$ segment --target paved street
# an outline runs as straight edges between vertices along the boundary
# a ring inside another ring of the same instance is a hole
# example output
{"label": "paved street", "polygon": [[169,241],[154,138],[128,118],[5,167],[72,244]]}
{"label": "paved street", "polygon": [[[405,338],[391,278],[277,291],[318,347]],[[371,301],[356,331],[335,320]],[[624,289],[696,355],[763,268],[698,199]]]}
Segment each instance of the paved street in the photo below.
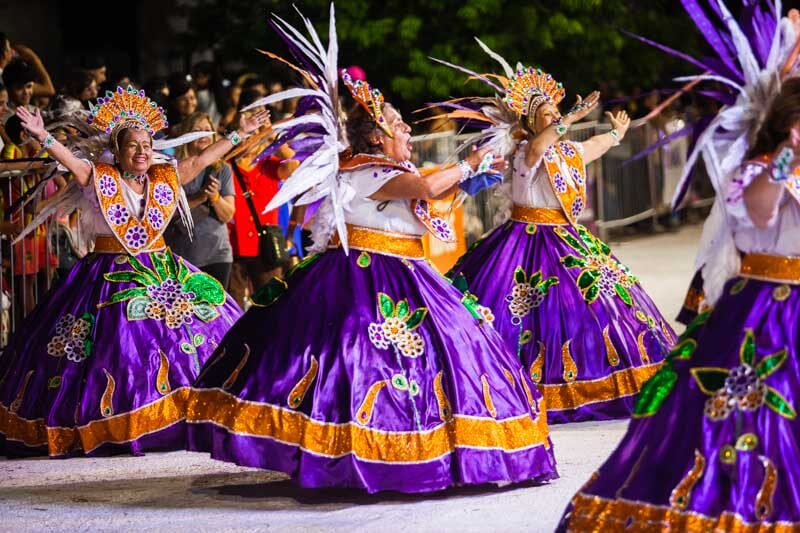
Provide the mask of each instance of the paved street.
{"label": "paved street", "polygon": [[[427,497],[395,495],[366,496],[358,492],[325,491],[315,492],[296,489],[281,474],[246,469],[212,461],[203,455],[180,452],[108,459],[34,460],[0,461],[0,531],[124,531],[128,530],[189,531],[457,531],[552,531],[572,494],[613,449],[625,430],[626,421],[555,426],[552,432],[561,478],[545,486],[458,489]],[[631,238],[622,243],[610,243],[619,257],[630,266],[667,317],[675,317],[691,277],[695,247],[700,235],[700,226],[692,226],[675,233]]]}

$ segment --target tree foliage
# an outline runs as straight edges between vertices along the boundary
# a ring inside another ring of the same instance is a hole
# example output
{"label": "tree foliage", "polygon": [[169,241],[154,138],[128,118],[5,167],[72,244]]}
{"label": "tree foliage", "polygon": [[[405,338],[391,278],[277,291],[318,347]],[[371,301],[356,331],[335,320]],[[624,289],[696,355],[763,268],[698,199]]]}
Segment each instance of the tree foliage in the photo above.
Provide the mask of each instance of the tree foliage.
{"label": "tree foliage", "polygon": [[[673,0],[565,0],[520,2],[515,0],[384,0],[380,2],[365,0],[339,0],[336,4],[341,66],[357,64],[365,69],[371,82],[385,91],[389,99],[409,109],[435,99],[472,93],[480,89],[476,83],[465,87],[463,74],[432,62],[428,57],[432,56],[473,68],[480,72],[495,72],[500,69],[473,41],[475,35],[514,64],[518,61],[543,68],[565,84],[570,101],[575,93],[583,94],[596,88],[600,81],[615,82],[624,90],[662,86],[671,76],[693,72],[691,68],[622,34],[619,30],[626,29],[691,53],[697,48],[699,39],[679,4]],[[256,47],[286,54],[286,48],[268,27],[268,15],[273,12],[294,24],[300,22],[290,2],[279,0],[237,0],[233,10],[229,4],[212,0],[196,0],[184,7],[190,31],[183,36],[184,53],[198,47],[211,46],[222,64],[239,61],[256,70],[276,72],[265,57],[255,52]],[[321,35],[327,36],[328,0],[304,0],[296,5],[314,22]]]}

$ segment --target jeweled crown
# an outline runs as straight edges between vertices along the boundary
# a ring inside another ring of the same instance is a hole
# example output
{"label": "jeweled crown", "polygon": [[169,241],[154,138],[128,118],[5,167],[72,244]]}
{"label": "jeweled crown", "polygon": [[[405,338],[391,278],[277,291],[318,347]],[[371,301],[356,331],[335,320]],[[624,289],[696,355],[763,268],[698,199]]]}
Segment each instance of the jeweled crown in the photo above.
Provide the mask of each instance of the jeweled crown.
{"label": "jeweled crown", "polygon": [[151,136],[162,129],[168,126],[167,118],[164,109],[160,107],[153,101],[146,97],[143,90],[137,90],[131,86],[126,89],[118,86],[115,92],[107,91],[105,95],[97,99],[97,103],[90,106],[90,116],[87,121],[93,127],[110,135],[115,138],[117,132],[124,128],[133,128],[147,131]]}
{"label": "jeweled crown", "polygon": [[381,92],[376,88],[371,87],[369,83],[363,80],[353,80],[345,70],[341,70],[341,77],[345,85],[356,102],[364,108],[370,115],[376,123],[390,138],[394,136],[382,111],[384,103],[384,98]]}
{"label": "jeweled crown", "polygon": [[536,108],[543,103],[557,105],[565,98],[565,91],[562,84],[557,82],[551,75],[533,67],[524,67],[518,63],[515,74],[508,82],[505,95],[503,99],[510,109],[522,116],[528,115],[529,111]]}

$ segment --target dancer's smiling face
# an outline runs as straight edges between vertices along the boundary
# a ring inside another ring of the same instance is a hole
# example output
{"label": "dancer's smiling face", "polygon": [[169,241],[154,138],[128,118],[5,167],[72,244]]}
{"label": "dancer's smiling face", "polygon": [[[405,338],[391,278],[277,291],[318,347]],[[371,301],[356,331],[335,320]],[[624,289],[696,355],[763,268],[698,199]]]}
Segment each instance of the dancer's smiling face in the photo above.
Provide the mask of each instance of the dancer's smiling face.
{"label": "dancer's smiling face", "polygon": [[538,134],[553,123],[557,121],[562,117],[558,109],[555,105],[548,103],[542,103],[535,111],[532,123],[529,118],[529,125],[533,131],[534,134]]}
{"label": "dancer's smiling face", "polygon": [[390,137],[380,130],[380,143],[384,154],[389,157],[398,161],[406,161],[411,158],[412,146],[410,139],[411,135],[411,127],[405,122],[400,114],[392,105],[388,103],[384,105],[383,111],[384,117],[394,137]]}

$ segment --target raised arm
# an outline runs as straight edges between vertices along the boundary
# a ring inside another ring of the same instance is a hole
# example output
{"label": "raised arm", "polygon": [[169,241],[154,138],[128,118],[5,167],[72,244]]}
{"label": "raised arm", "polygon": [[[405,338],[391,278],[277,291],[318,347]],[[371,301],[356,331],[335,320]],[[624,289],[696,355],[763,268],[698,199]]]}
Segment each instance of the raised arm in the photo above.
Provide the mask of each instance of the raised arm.
{"label": "raised arm", "polygon": [[33,50],[26,46],[17,43],[14,47],[18,53],[20,57],[26,61],[33,68],[39,81],[34,83],[34,96],[47,96],[51,97],[55,95],[56,91],[49,74],[40,58]]}
{"label": "raised arm", "polygon": [[754,224],[760,228],[765,228],[775,224],[786,186],[786,181],[800,165],[800,158],[797,154],[800,149],[800,130],[796,127],[791,130],[789,139],[779,146],[771,164],[748,185],[744,190],[743,196],[748,215]]}
{"label": "raised arm", "polygon": [[[406,173],[400,174],[389,181],[370,197],[379,201],[401,199],[436,199],[448,196],[455,191],[464,174],[460,165],[454,165],[437,171],[423,177],[412,173]],[[464,160],[474,173],[485,155],[491,149],[487,146],[473,152]],[[492,168],[499,171],[505,170],[507,164],[502,156],[495,155],[492,164]]]}
{"label": "raised arm", "polygon": [[630,119],[625,111],[620,111],[613,115],[609,112],[605,113],[611,124],[612,128],[609,132],[594,136],[583,143],[584,153],[583,155],[584,163],[587,164],[603,156],[609,150],[620,142],[625,135],[630,125]]}
{"label": "raised arm", "polygon": [[528,143],[525,161],[527,166],[532,167],[541,159],[547,149],[559,140],[566,132],[568,127],[584,118],[598,105],[600,96],[599,92],[594,91],[584,101],[579,95],[573,110],[559,120],[554,121],[540,132],[533,136]]}
{"label": "raised arm", "polygon": [[16,108],[16,114],[20,119],[22,125],[28,133],[36,139],[42,146],[46,148],[49,155],[64,166],[72,173],[75,180],[80,186],[84,187],[88,185],[91,177],[92,167],[88,162],[75,156],[68,148],[63,145],[45,130],[42,117],[38,108],[32,115],[23,105]]}
{"label": "raised arm", "polygon": [[[191,156],[179,162],[177,166],[179,175],[183,184],[188,183],[201,171],[209,165],[218,160],[223,158],[234,144],[227,136],[209,146],[197,156]],[[238,136],[249,134],[262,126],[269,119],[269,115],[268,111],[261,111],[249,117],[242,117],[240,121],[241,132],[237,132]]]}

